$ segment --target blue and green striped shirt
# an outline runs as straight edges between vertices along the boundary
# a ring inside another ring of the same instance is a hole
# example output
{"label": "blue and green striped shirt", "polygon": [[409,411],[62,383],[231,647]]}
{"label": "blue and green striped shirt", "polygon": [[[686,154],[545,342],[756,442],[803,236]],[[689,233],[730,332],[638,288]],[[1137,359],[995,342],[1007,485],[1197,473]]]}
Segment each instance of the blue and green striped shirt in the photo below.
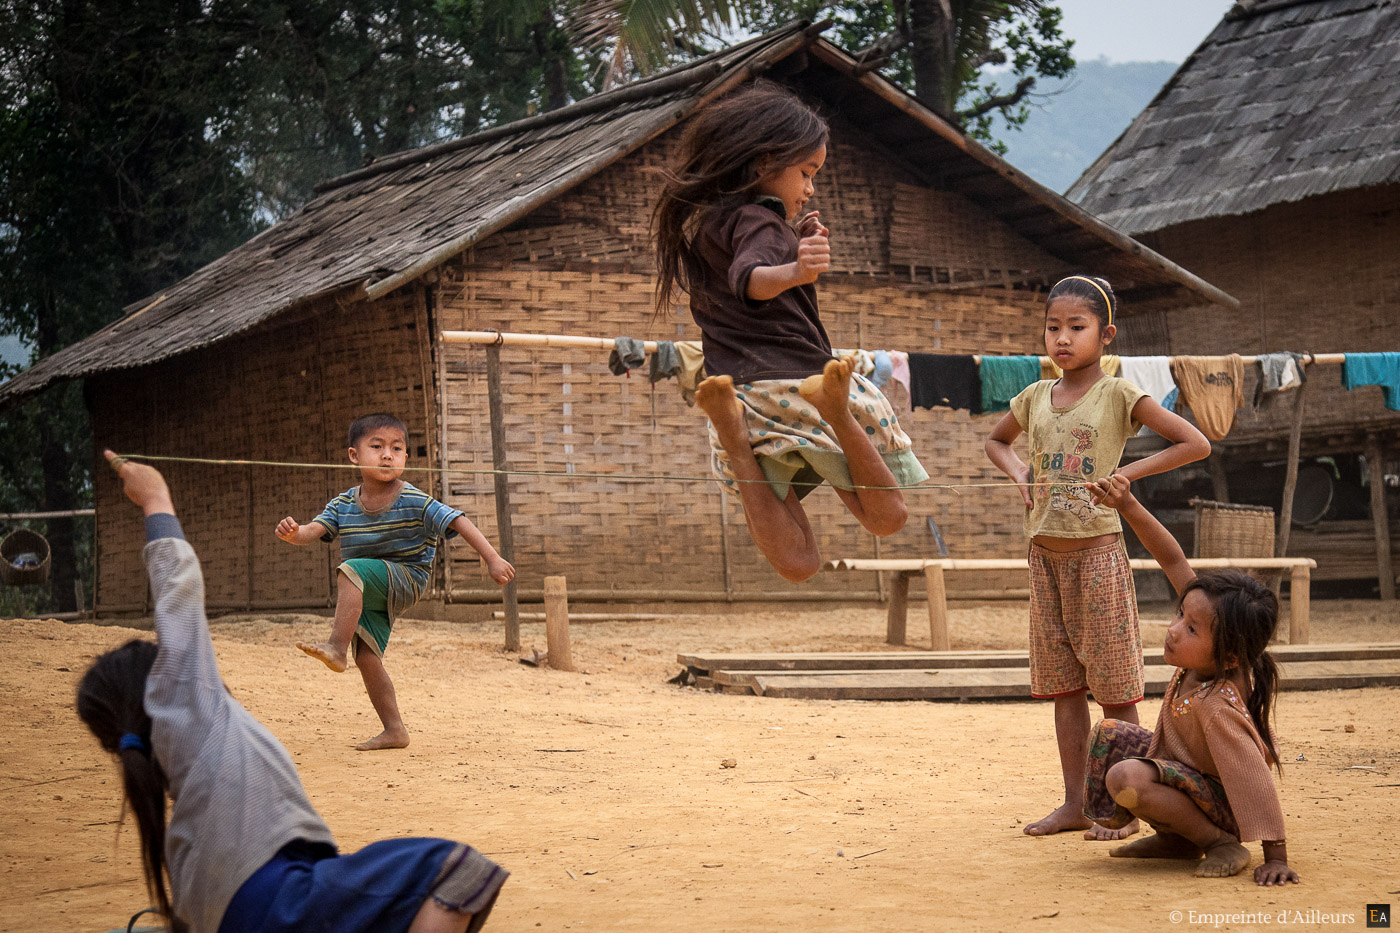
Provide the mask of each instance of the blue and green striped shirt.
{"label": "blue and green striped shirt", "polygon": [[364,510],[359,501],[360,486],[353,487],[330,501],[315,521],[327,529],[321,540],[328,542],[340,538],[342,560],[358,558],[377,558],[403,567],[412,578],[418,597],[427,585],[438,541],[457,535],[449,526],[462,512],[446,505],[406,482],[392,505],[371,513]]}

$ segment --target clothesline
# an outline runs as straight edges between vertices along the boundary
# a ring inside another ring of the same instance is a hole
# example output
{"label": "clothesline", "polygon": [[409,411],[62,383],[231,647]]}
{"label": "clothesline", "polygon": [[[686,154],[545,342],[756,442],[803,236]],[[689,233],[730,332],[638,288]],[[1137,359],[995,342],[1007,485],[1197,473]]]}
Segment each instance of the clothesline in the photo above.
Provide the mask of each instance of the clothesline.
{"label": "clothesline", "polygon": [[[457,343],[462,344],[612,350],[616,344],[612,338],[560,335],[528,334],[491,331],[443,331],[441,337],[444,343]],[[1309,364],[1342,364],[1348,354],[1342,353],[1304,353]],[[642,341],[646,352],[656,352],[658,341]],[[1258,355],[1241,355],[1243,364],[1252,364],[1258,361]],[[980,364],[982,359],[981,355],[973,355],[974,361]],[[1049,362],[1048,357],[1040,356],[1042,363]]]}

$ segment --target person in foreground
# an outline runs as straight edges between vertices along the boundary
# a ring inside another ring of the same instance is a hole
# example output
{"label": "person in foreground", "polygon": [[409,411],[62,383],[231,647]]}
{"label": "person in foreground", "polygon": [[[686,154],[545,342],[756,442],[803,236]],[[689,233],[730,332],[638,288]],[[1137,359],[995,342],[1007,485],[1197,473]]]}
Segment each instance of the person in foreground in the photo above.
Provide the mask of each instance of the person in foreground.
{"label": "person in foreground", "polygon": [[1112,850],[1112,857],[1199,860],[1195,874],[1202,877],[1231,877],[1248,867],[1252,856],[1241,842],[1262,840],[1264,863],[1253,871],[1257,885],[1274,885],[1301,880],[1287,862],[1283,813],[1269,767],[1280,767],[1270,720],[1278,687],[1278,668],[1266,649],[1277,622],[1278,602],[1274,592],[1238,569],[1194,574],[1177,540],[1131,495],[1128,479],[1115,473],[1092,484],[1102,503],[1119,511],[1161,567],[1180,596],[1176,615],[1167,632],[1165,662],[1177,668],[1167,688],[1154,732],[1109,718],[1099,722],[1091,738],[1083,815],[1110,829],[1140,817],[1158,832]]}
{"label": "person in foreground", "polygon": [[277,524],[275,534],[295,546],[340,538],[342,561],[338,568],[336,613],[327,642],[296,644],[299,649],[338,673],[346,671],[351,649],[367,693],[384,729],[380,734],[355,746],[362,751],[407,747],[410,739],[398,707],[395,689],[383,661],[395,620],[418,601],[427,587],[438,542],[459,535],[478,553],[491,579],[502,587],[514,577],[514,570],[464,513],[437,500],[402,479],[407,457],[407,430],[401,421],[391,414],[377,413],[356,418],[349,430],[349,460],[360,468],[361,483],[335,497],[313,521],[301,525],[290,515]]}
{"label": "person in foreground", "polygon": [[309,802],[289,753],[273,735],[230,695],[220,676],[204,610],[200,562],[184,537],[166,484],[158,470],[104,452],[129,496],[145,513],[147,543],[144,552],[155,608],[156,645],[138,638],[97,658],[78,684],[77,712],[105,750],[119,757],[126,802],[137,819],[147,885],[174,929],[205,933],[284,933],[312,930],[443,933],[480,930],[497,898],[508,872],[469,846],[441,838],[382,839],[346,856],[338,855],[330,830]]}

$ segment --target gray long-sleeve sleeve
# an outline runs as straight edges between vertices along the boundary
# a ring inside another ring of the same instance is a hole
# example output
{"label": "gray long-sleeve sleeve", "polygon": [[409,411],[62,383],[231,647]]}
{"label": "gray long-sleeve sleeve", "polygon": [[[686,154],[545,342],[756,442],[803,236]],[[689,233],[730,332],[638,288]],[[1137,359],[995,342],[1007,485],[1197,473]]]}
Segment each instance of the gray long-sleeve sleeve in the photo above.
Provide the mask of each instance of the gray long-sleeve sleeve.
{"label": "gray long-sleeve sleeve", "polygon": [[228,693],[220,676],[205,614],[202,573],[195,553],[181,535],[174,516],[154,515],[147,520],[148,539],[144,554],[154,598],[158,653],[146,686],[145,707],[152,720],[152,750],[168,777],[173,804],[167,828],[166,848],[174,909],[196,933],[216,933],[228,904],[240,886],[284,845],[296,839],[334,844],[331,832],[310,803],[289,754],[279,741]]}

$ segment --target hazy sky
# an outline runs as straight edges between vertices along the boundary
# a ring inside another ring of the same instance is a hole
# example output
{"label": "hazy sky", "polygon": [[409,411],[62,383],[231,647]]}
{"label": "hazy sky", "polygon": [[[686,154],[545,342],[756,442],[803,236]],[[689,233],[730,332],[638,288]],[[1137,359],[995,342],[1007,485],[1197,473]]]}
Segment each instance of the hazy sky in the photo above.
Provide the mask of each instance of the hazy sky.
{"label": "hazy sky", "polygon": [[1062,32],[1075,40],[1074,52],[1076,59],[1087,60],[1102,57],[1114,62],[1151,61],[1182,62],[1209,33],[1233,4],[1231,0],[1054,0],[1063,12]]}

